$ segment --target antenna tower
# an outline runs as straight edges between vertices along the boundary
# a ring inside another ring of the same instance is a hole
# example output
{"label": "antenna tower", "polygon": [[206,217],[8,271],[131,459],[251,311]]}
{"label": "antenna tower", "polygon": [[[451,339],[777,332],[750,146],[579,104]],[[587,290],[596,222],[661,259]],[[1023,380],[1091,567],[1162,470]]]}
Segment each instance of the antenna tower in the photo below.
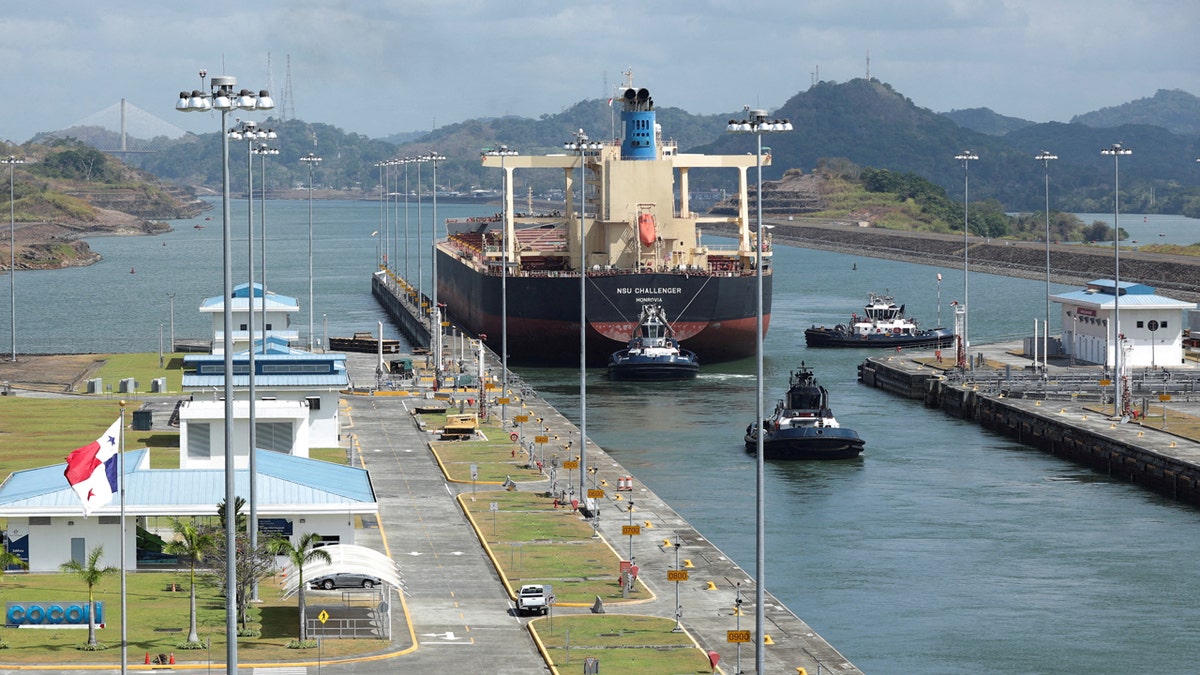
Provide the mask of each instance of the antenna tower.
{"label": "antenna tower", "polygon": [[285,121],[295,119],[292,82],[290,63],[290,53],[286,58],[286,67],[285,82],[279,96],[279,105],[277,111],[280,120]]}

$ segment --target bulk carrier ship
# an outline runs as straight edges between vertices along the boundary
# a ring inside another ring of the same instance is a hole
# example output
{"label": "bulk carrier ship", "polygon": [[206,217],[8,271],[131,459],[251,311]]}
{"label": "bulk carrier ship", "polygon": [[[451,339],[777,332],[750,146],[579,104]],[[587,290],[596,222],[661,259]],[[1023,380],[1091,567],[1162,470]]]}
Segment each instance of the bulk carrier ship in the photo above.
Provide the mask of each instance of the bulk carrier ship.
{"label": "bulk carrier ship", "polygon": [[[449,321],[480,337],[495,351],[500,352],[505,322],[510,360],[531,365],[579,364],[581,277],[586,285],[587,363],[602,366],[614,351],[626,346],[645,305],[659,305],[671,318],[676,338],[710,364],[754,355],[756,314],[756,246],[762,246],[764,334],[769,323],[771,302],[770,241],[760,240],[749,224],[747,171],[756,166],[756,155],[715,156],[679,153],[674,142],[664,141],[648,89],[625,86],[620,96],[622,138],[601,142],[586,141],[582,129],[565,153],[544,155],[484,154],[483,166],[504,170],[503,211],[495,217],[447,223],[448,237],[437,244],[437,292]],[[690,169],[728,169],[737,173],[739,196],[737,216],[706,216],[691,212],[687,193]],[[559,171],[565,178],[566,210],[550,214],[513,213],[513,180],[514,171]],[[707,223],[735,223],[737,241],[722,243],[704,241],[701,227]],[[583,179],[583,204],[576,203]],[[502,321],[502,306],[507,306],[507,322]]]}

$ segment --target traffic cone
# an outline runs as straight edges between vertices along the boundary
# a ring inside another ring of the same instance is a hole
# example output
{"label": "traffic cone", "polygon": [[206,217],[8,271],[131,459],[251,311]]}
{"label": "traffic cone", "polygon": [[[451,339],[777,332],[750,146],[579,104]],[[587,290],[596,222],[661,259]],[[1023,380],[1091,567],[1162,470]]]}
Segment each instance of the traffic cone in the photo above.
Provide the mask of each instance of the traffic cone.
{"label": "traffic cone", "polygon": [[169,665],[174,665],[175,663],[175,658],[173,652],[171,652],[169,656]]}
{"label": "traffic cone", "polygon": [[145,664],[149,665],[151,662],[149,652],[146,652],[145,657]]}

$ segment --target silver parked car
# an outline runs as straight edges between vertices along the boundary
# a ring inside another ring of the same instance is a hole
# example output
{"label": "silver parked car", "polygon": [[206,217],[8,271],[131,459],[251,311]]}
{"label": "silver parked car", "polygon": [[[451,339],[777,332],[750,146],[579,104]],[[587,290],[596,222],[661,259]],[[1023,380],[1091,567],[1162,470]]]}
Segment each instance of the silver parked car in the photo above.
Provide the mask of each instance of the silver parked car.
{"label": "silver parked car", "polygon": [[376,587],[382,583],[379,578],[365,574],[357,573],[342,572],[318,577],[309,582],[310,588],[317,589],[332,590],[338,588],[364,588],[368,589]]}

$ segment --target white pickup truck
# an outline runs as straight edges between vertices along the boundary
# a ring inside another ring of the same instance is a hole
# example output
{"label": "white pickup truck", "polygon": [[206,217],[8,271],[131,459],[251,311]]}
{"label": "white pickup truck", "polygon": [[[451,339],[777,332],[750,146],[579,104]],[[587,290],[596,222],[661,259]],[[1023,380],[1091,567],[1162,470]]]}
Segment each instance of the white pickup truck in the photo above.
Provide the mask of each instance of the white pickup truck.
{"label": "white pickup truck", "polygon": [[551,585],[538,585],[534,584],[521,586],[517,595],[517,609],[519,614],[523,615],[536,613],[546,615],[554,599]]}

